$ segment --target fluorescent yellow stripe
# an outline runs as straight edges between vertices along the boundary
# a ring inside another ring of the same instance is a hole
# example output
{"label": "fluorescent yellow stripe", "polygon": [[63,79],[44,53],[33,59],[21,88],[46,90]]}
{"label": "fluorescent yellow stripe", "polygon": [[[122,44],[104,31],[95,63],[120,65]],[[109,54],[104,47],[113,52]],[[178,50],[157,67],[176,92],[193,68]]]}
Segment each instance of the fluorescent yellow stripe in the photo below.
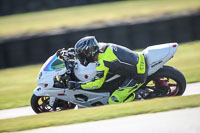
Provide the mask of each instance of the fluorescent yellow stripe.
{"label": "fluorescent yellow stripe", "polygon": [[138,74],[144,74],[145,72],[145,60],[143,55],[139,53],[138,55],[139,57],[137,66],[137,70]]}
{"label": "fluorescent yellow stripe", "polygon": [[103,77],[99,79],[95,79],[95,81],[91,81],[85,84],[81,85],[81,88],[84,89],[93,90],[91,89],[96,89],[100,88],[103,84],[106,78],[107,74],[109,70],[109,68],[104,65],[104,61],[112,61],[117,59],[117,58],[113,52],[110,47],[108,47],[105,52],[106,53],[99,53],[98,62],[99,62],[99,66],[96,67],[96,70],[99,71],[103,70],[104,71],[104,75]]}

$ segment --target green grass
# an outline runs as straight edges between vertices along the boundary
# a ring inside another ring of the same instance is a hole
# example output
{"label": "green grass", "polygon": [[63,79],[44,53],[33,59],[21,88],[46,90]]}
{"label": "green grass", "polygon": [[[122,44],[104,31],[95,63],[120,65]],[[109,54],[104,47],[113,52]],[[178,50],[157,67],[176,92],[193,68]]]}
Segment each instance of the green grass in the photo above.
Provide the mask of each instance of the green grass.
{"label": "green grass", "polygon": [[[41,65],[32,65],[34,66],[29,66],[14,68],[4,69],[0,70],[0,109],[4,109],[18,107],[30,105],[30,99],[32,95],[34,88],[38,85],[36,84],[37,76],[41,67]],[[179,46],[177,53],[176,52],[175,57],[170,60],[168,64],[176,68],[181,71],[185,75],[187,82],[200,82],[200,61],[199,63],[200,55],[200,51],[199,53],[200,45],[200,41],[196,41],[196,42],[187,43]]]}
{"label": "green grass", "polygon": [[43,127],[65,125],[85,122],[102,120],[128,116],[133,115],[148,113],[153,113],[167,111],[171,110],[187,108],[198,107],[200,106],[200,95],[196,95],[192,96],[174,97],[173,97],[154,99],[155,100],[150,100],[128,103],[121,104],[115,105],[109,105],[98,107],[88,108],[77,110],[72,110],[59,112],[47,113],[40,114],[38,115],[30,116],[15,118],[10,119],[0,120],[0,132],[13,131],[25,130]]}
{"label": "green grass", "polygon": [[53,10],[36,12],[30,13],[20,14],[5,16],[0,16],[0,37],[10,36],[12,35],[16,35],[29,32],[30,33],[34,33],[44,31],[51,29],[61,28],[66,27],[74,27],[97,22],[113,21],[134,18],[138,17],[151,16],[160,16],[164,14],[169,14],[178,13],[184,11],[192,10],[196,10],[200,8],[200,0],[127,0],[129,1],[111,2],[112,3],[97,4],[85,6],[80,6],[68,8],[64,8]]}
{"label": "green grass", "polygon": [[199,52],[200,46],[200,41],[196,41],[196,42],[187,43],[184,45],[179,46],[178,50],[174,57],[166,64],[172,66],[173,66],[181,71],[185,75],[187,82],[200,82],[200,50]]}
{"label": "green grass", "polygon": [[38,86],[37,85],[36,82],[38,73],[40,69],[41,65],[32,65],[34,66],[30,66],[14,68],[2,70],[0,70],[0,109],[3,109],[17,107],[23,106],[30,105],[30,98],[32,95],[33,89]]}

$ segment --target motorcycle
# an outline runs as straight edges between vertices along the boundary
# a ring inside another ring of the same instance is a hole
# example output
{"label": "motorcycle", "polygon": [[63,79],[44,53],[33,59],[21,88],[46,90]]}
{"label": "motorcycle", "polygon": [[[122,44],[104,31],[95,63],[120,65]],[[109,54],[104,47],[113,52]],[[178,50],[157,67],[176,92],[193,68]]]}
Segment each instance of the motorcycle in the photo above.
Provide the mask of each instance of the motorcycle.
{"label": "motorcycle", "polygon": [[[75,57],[73,52],[69,53],[66,60],[60,60],[55,54],[48,59],[44,64],[41,69],[39,73],[37,81],[38,87],[35,89],[31,98],[31,106],[33,110],[37,113],[49,112],[73,109],[77,107],[79,108],[96,106],[108,104],[108,100],[110,96],[123,82],[125,78],[119,75],[109,74],[106,79],[103,85],[100,89],[95,90],[71,89],[68,88],[67,83],[69,81],[81,81],[86,82],[94,79],[96,72],[96,63],[91,63],[86,67],[80,64],[80,63]],[[142,87],[134,93],[138,93],[141,99],[149,99],[158,97],[175,96],[179,96],[183,94],[185,90],[186,86],[186,81],[184,75],[178,70],[170,66],[163,65],[170,60],[174,55],[178,47],[178,43],[165,43],[167,44],[162,44],[148,47],[141,52],[146,57],[148,68],[148,77],[146,81]]]}

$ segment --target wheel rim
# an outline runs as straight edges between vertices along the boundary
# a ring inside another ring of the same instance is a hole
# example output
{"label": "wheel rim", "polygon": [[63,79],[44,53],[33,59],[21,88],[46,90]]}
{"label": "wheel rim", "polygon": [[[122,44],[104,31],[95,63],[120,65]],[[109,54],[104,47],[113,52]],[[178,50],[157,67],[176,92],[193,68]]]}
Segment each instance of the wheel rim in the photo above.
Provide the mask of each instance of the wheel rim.
{"label": "wheel rim", "polygon": [[155,78],[149,81],[148,82],[146,85],[146,87],[151,89],[154,90],[158,88],[161,90],[159,91],[163,91],[163,92],[167,90],[165,97],[166,96],[176,96],[178,94],[179,90],[179,83],[173,79],[169,77],[158,77],[160,78]]}
{"label": "wheel rim", "polygon": [[52,110],[51,106],[49,104],[49,97],[45,96],[41,96],[43,97],[39,97],[37,104],[37,107],[40,112],[51,112]]}
{"label": "wheel rim", "polygon": [[47,96],[42,96],[38,98],[37,104],[37,108],[41,113],[44,112],[51,112],[65,110],[72,109],[76,106],[75,105],[69,102],[64,102],[64,100],[61,104],[59,103],[60,106],[59,106],[52,108],[49,103],[50,98]]}

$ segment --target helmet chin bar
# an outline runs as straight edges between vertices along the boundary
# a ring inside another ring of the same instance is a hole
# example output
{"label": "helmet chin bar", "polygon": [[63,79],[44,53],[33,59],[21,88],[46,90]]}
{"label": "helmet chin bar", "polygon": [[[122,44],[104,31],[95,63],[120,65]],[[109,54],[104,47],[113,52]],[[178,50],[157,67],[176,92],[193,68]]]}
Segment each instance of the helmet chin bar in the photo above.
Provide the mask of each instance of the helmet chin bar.
{"label": "helmet chin bar", "polygon": [[[83,59],[85,60],[80,60],[82,61],[78,60],[80,61],[83,66],[86,66],[90,63],[95,63],[93,62],[97,61],[98,57],[98,56],[95,55],[94,57],[87,57]],[[95,59],[96,57],[96,60]]]}
{"label": "helmet chin bar", "polygon": [[80,61],[83,66],[86,66],[91,62],[87,61],[86,57],[83,61]]}
{"label": "helmet chin bar", "polygon": [[95,61],[93,62],[98,61],[98,54],[96,54],[93,59]]}

